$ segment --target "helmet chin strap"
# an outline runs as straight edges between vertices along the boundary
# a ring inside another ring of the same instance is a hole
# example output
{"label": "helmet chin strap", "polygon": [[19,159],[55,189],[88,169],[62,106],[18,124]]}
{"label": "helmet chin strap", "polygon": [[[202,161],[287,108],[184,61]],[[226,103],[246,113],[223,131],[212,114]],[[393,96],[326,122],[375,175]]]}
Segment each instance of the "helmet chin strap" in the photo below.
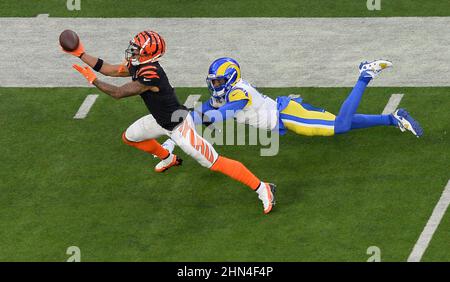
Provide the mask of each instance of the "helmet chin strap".
{"label": "helmet chin strap", "polygon": [[133,66],[137,66],[141,64],[140,63],[138,59],[131,59],[131,63]]}
{"label": "helmet chin strap", "polygon": [[[127,50],[127,51],[130,50],[129,52],[132,53],[131,58],[129,58],[129,60],[133,66],[136,66],[140,64],[139,59],[137,58],[132,58],[138,55],[140,56],[141,52],[141,50],[139,50],[139,48],[135,43],[133,39],[131,42],[130,40],[130,45]],[[138,54],[134,53],[134,50],[137,50],[139,52]]]}
{"label": "helmet chin strap", "polygon": [[225,89],[223,89],[219,91],[214,91],[214,94],[215,98],[222,98],[225,93]]}

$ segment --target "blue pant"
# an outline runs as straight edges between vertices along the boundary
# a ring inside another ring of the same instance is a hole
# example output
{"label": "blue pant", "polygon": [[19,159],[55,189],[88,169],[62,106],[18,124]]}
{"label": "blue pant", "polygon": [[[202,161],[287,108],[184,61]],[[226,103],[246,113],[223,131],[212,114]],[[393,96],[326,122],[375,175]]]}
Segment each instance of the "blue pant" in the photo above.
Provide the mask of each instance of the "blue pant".
{"label": "blue pant", "polygon": [[335,134],[340,134],[345,133],[353,129],[365,128],[377,126],[395,126],[395,122],[391,115],[376,115],[356,114],[356,112],[363,94],[367,86],[371,79],[366,77],[359,77],[358,81],[347,98],[342,105],[340,109],[339,113],[336,117],[334,126]]}

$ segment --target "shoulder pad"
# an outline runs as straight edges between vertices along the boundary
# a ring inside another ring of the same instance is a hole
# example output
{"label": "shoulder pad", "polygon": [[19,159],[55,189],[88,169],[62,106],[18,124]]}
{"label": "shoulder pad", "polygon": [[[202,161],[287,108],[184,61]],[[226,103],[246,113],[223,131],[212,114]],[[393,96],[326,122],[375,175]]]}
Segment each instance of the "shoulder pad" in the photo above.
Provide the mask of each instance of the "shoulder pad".
{"label": "shoulder pad", "polygon": [[157,72],[157,67],[152,65],[142,66],[138,71],[137,74],[138,77],[142,77],[150,79],[153,78],[159,78],[159,76]]}
{"label": "shoulder pad", "polygon": [[242,100],[248,100],[250,99],[248,94],[246,90],[241,88],[235,88],[237,89],[232,89],[227,96],[227,100],[230,102]]}

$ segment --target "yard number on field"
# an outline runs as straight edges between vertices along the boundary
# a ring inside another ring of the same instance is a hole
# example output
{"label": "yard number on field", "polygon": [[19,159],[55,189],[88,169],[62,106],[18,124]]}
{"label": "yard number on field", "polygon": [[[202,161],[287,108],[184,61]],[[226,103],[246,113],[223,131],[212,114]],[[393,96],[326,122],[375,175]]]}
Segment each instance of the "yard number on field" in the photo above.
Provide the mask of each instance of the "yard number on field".
{"label": "yard number on field", "polygon": [[71,247],[67,248],[66,254],[71,256],[67,259],[67,262],[80,262],[81,260],[81,252],[79,247],[75,246],[69,246]]}
{"label": "yard number on field", "polygon": [[380,262],[381,260],[381,251],[379,247],[375,246],[370,246],[367,250],[367,254],[372,256],[368,258],[367,262]]}
{"label": "yard number on field", "polygon": [[367,8],[369,11],[380,10],[381,10],[381,0],[367,0]]}
{"label": "yard number on field", "polygon": [[71,11],[77,10],[77,11],[81,10],[81,0],[67,0],[67,4],[66,5],[68,10]]}

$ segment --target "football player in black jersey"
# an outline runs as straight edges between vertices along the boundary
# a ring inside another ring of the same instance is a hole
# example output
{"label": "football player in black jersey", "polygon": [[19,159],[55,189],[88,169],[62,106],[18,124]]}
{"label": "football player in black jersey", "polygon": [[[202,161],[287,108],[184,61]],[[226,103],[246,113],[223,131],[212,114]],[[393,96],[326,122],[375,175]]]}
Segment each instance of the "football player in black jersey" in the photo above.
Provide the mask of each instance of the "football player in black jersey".
{"label": "football player in black jersey", "polygon": [[[126,50],[126,64],[118,65],[112,65],[105,62],[101,59],[87,54],[81,41],[76,50],[66,52],[80,58],[87,66],[73,65],[88,81],[103,92],[116,99],[140,95],[148,109],[150,113],[134,122],[122,135],[123,141],[129,145],[156,156],[162,160],[155,169],[156,172],[162,172],[173,166],[181,165],[182,160],[161,146],[155,139],[164,135],[170,137],[184,152],[192,157],[203,166],[212,170],[220,172],[246,185],[257,192],[259,198],[262,202],[265,214],[269,213],[275,204],[275,185],[261,181],[240,162],[218,155],[212,145],[196,132],[194,123],[186,108],[179,103],[174,90],[170,84],[166,75],[158,60],[165,53],[166,47],[164,39],[157,33],[153,31],[143,31],[136,35],[130,42],[129,46]],[[107,76],[118,77],[132,77],[132,81],[121,86],[115,86],[102,81],[97,78],[93,70]]]}

